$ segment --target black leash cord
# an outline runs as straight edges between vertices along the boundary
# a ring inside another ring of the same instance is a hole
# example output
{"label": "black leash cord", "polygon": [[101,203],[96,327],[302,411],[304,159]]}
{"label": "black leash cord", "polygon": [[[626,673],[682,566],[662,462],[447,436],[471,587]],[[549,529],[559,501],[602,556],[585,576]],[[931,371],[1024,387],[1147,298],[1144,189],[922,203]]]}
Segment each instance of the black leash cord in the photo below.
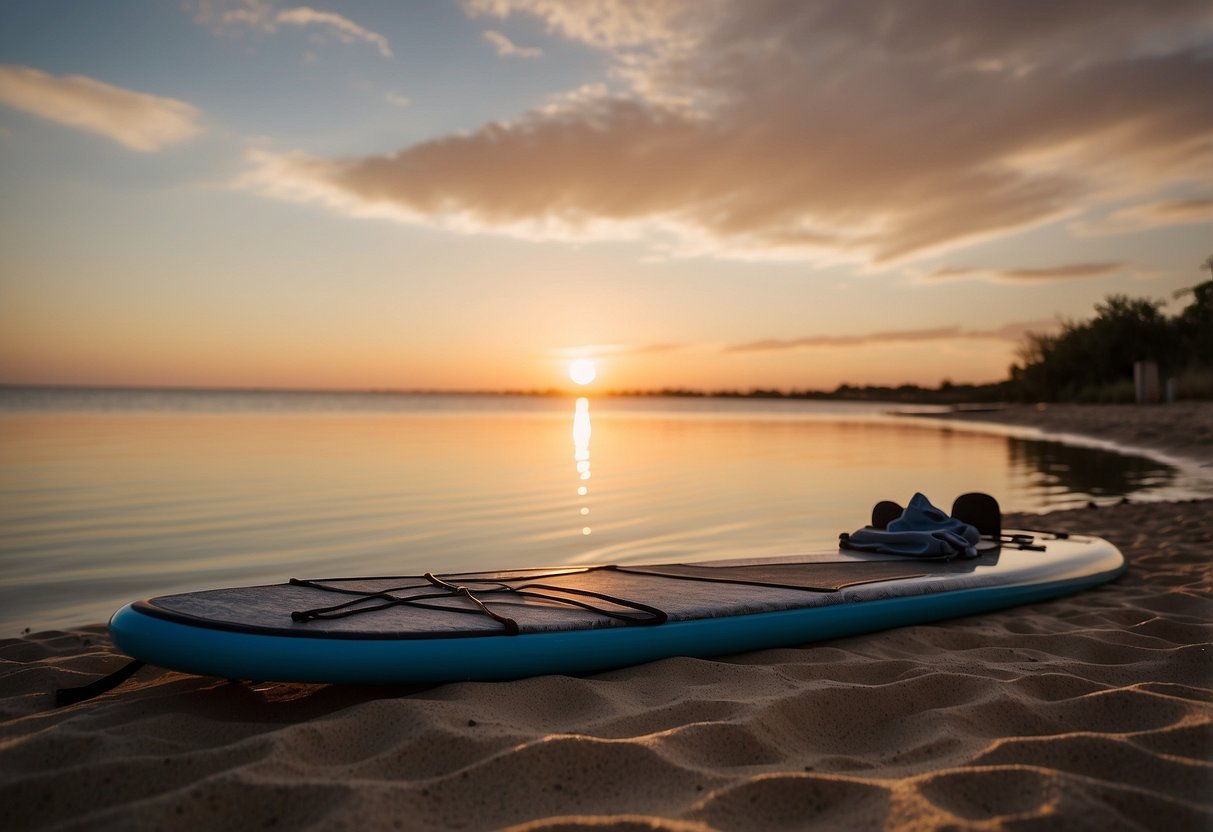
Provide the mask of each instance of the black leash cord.
{"label": "black leash cord", "polygon": [[[501,581],[469,581],[486,585],[475,590],[464,584],[453,583],[432,573],[425,573],[426,584],[409,584],[381,590],[360,590],[333,586],[317,581],[291,578],[289,584],[354,596],[352,600],[336,605],[291,612],[293,621],[304,623],[314,620],[328,620],[379,611],[396,606],[406,606],[466,614],[486,615],[503,626],[506,635],[519,634],[519,626],[515,620],[490,608],[483,596],[507,596],[493,601],[499,604],[515,603],[508,597],[529,598],[567,606],[574,606],[634,626],[649,626],[661,624],[668,620],[668,614],[656,607],[598,592],[548,584],[530,583],[514,586]],[[452,597],[463,597],[476,607],[472,609],[425,602]],[[566,595],[594,598],[615,606],[633,610],[640,614],[631,614],[601,607]],[[398,596],[397,592],[424,589],[427,585],[439,588],[444,592]],[[376,600],[383,602],[372,605],[366,603]]]}
{"label": "black leash cord", "polygon": [[490,609],[485,603],[475,596],[467,586],[450,584],[432,573],[426,572],[423,577],[429,582],[434,585],[445,589],[452,593],[461,595],[471,601],[483,613],[504,626],[507,635],[517,635],[519,631],[518,623],[513,619],[501,615]]}
{"label": "black leash cord", "polygon": [[146,663],[140,660],[133,660],[120,669],[90,683],[82,686],[69,688],[58,688],[55,693],[55,706],[60,707],[75,704],[93,698],[109,691],[126,681]]}

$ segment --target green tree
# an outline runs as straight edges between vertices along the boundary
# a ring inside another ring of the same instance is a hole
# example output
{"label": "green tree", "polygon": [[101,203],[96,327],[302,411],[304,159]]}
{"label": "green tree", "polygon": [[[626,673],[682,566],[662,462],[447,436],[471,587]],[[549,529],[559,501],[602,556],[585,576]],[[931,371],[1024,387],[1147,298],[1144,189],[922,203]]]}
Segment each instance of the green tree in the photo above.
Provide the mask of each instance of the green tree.
{"label": "green tree", "polygon": [[1052,377],[1058,369],[1053,366],[1052,357],[1060,336],[1046,333],[1026,332],[1016,352],[1020,363],[1012,365],[1010,372],[1013,389],[1021,400],[1032,401],[1046,400],[1055,398],[1055,387]]}
{"label": "green tree", "polygon": [[1132,378],[1134,361],[1149,360],[1157,362],[1165,373],[1174,371],[1177,354],[1177,341],[1175,329],[1161,311],[1161,302],[1113,294],[1102,304],[1096,305],[1097,316],[1088,324],[1084,347],[1084,359],[1088,362],[1090,383],[1107,384],[1123,378]]}
{"label": "green tree", "polygon": [[1185,367],[1181,368],[1213,369],[1213,254],[1201,264],[1201,269],[1209,269],[1211,278],[1181,292],[1193,295],[1193,302],[1183,309],[1176,321],[1180,349],[1185,360]]}
{"label": "green tree", "polygon": [[1019,349],[1020,363],[1012,367],[1012,381],[1019,398],[1026,400],[1054,400],[1099,399],[1109,395],[1124,395],[1132,378],[1134,361],[1150,360],[1157,362],[1164,376],[1176,373],[1191,363],[1192,356],[1208,355],[1210,328],[1206,325],[1212,313],[1205,305],[1213,292],[1202,284],[1193,290],[1198,299],[1199,310],[1186,309],[1179,319],[1171,320],[1162,312],[1160,301],[1113,294],[1096,306],[1096,316],[1087,322],[1066,321],[1058,335],[1028,333]]}

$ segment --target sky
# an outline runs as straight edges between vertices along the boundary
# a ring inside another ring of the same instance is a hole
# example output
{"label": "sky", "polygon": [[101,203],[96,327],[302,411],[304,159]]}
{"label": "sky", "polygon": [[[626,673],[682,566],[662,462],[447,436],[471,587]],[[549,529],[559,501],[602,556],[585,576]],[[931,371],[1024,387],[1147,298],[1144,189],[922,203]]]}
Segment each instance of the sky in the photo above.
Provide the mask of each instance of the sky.
{"label": "sky", "polygon": [[428,0],[415,2],[228,0],[7,1],[0,6],[0,383],[285,388],[486,390],[568,388],[571,361],[592,361],[596,389],[831,389],[840,384],[991,382],[1005,377],[1025,333],[1087,318],[1109,293],[1157,298],[1175,313],[1213,248],[1213,15],[1208,0],[805,0]]}

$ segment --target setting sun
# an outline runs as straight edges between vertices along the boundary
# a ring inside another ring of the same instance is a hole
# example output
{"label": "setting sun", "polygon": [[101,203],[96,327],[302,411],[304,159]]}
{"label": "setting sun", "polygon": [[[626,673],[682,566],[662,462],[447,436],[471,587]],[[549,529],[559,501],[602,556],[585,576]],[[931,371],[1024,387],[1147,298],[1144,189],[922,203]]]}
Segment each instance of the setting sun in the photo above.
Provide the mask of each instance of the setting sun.
{"label": "setting sun", "polygon": [[589,359],[578,359],[571,362],[569,368],[569,376],[572,381],[579,385],[586,385],[594,381],[597,376],[597,370],[594,362]]}

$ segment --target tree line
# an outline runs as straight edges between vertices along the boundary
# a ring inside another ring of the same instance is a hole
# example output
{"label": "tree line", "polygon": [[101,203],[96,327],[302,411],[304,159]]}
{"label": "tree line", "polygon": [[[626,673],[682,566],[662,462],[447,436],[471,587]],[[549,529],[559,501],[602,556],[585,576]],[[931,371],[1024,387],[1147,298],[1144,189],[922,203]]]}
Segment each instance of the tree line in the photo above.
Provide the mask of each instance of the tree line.
{"label": "tree line", "polygon": [[1156,361],[1162,379],[1176,378],[1180,398],[1213,399],[1213,254],[1201,266],[1210,271],[1211,278],[1177,294],[1191,297],[1191,301],[1174,317],[1163,313],[1163,301],[1112,294],[1096,307],[1096,315],[1088,321],[1065,321],[1059,334],[1029,333],[1021,344],[1004,391],[1012,400],[1035,401],[1117,402],[1134,400],[1133,366],[1136,361]]}
{"label": "tree line", "polygon": [[1213,254],[1200,267],[1210,271],[1210,278],[1176,294],[1190,300],[1178,314],[1170,316],[1163,311],[1164,301],[1113,293],[1095,307],[1095,317],[1085,321],[1064,321],[1058,333],[1027,333],[1005,380],[987,384],[955,384],[946,380],[935,388],[909,384],[895,386],[843,384],[833,390],[764,389],[703,391],[680,388],[653,390],[615,390],[606,395],[875,401],[937,404],[1021,402],[1134,402],[1133,363],[1148,360],[1158,364],[1161,379],[1176,378],[1180,398],[1213,400]]}

